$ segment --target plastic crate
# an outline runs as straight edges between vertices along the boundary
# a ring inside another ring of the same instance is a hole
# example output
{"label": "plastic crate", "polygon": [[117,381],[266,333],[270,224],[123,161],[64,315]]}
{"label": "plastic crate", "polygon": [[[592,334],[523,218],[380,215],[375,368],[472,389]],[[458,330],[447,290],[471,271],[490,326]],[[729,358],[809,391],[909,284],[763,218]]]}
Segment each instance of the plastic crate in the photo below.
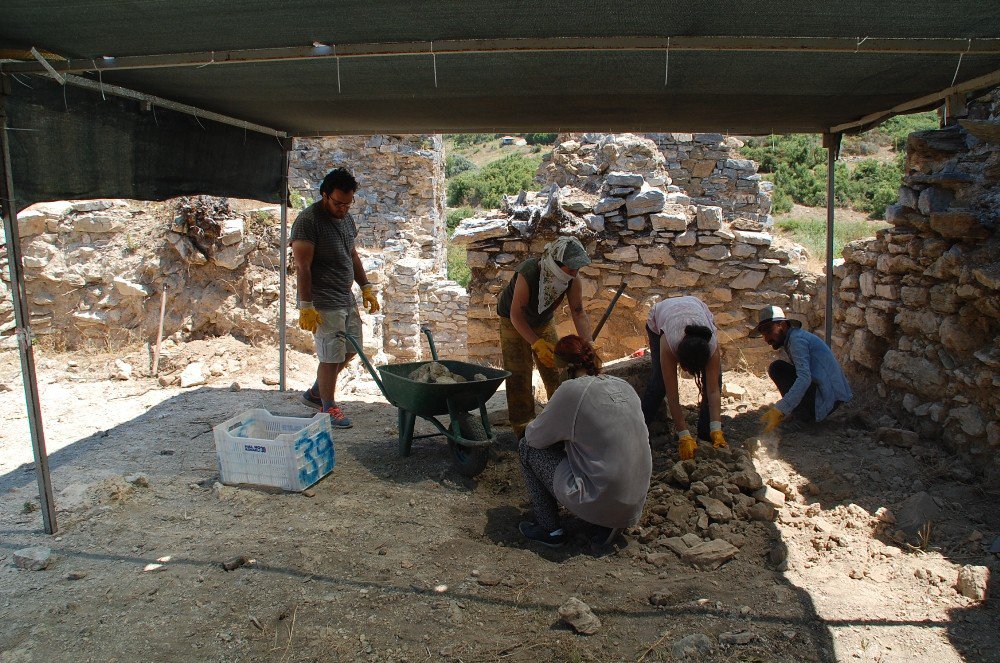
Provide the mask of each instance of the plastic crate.
{"label": "plastic crate", "polygon": [[276,416],[263,409],[252,409],[213,427],[221,479],[224,484],[253,484],[277,487],[290,491],[302,491],[328,474],[335,465],[335,451],[329,415],[320,413],[310,418]]}

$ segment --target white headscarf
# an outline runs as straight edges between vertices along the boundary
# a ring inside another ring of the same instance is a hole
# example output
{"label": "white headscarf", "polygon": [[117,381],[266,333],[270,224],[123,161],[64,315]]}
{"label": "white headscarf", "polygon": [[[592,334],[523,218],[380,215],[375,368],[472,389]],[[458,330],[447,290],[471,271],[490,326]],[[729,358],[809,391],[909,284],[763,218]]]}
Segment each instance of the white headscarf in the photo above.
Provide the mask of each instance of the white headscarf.
{"label": "white headscarf", "polygon": [[574,278],[562,270],[556,262],[561,262],[567,246],[575,241],[573,237],[562,236],[546,245],[539,263],[538,312],[540,314],[550,307],[567,289]]}

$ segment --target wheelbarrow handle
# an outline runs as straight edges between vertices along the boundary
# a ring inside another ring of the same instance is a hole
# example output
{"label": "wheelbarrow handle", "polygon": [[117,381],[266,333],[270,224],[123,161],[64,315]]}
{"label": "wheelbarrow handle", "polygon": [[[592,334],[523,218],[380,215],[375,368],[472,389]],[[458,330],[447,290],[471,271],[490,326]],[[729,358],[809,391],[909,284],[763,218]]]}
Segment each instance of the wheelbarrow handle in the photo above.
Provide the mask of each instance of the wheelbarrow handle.
{"label": "wheelbarrow handle", "polygon": [[364,365],[372,377],[387,400],[391,401],[377,372],[365,354],[358,340],[352,335],[342,331],[338,331],[336,336],[344,338],[351,344],[362,361]]}
{"label": "wheelbarrow handle", "polygon": [[438,357],[435,345],[430,328],[425,325],[421,327],[421,330],[427,337],[431,352],[433,360],[438,362]]}

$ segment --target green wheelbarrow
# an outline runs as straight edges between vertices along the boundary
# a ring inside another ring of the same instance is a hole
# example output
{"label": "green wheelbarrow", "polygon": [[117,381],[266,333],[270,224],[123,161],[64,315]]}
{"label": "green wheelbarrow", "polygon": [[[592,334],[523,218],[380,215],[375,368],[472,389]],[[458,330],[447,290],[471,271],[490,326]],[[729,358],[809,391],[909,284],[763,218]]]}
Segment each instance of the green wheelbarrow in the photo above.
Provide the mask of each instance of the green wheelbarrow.
{"label": "green wheelbarrow", "polygon": [[[430,330],[425,327],[420,330],[427,336],[433,360],[443,365],[451,372],[466,378],[468,382],[452,384],[437,384],[420,382],[409,379],[409,375],[427,361],[411,362],[374,367],[355,338],[351,334],[341,333],[351,344],[389,403],[398,408],[398,443],[400,456],[406,457],[411,453],[412,440],[440,436],[447,438],[455,469],[465,477],[474,477],[484,470],[488,462],[490,445],[496,440],[488,420],[486,404],[506,378],[511,374],[507,371],[460,361],[439,359]],[[416,416],[429,422],[440,432],[424,435],[413,435]],[[450,419],[448,427],[441,423],[436,417],[448,414]],[[476,374],[484,375],[486,380],[474,380]],[[478,409],[478,418],[472,413]]]}

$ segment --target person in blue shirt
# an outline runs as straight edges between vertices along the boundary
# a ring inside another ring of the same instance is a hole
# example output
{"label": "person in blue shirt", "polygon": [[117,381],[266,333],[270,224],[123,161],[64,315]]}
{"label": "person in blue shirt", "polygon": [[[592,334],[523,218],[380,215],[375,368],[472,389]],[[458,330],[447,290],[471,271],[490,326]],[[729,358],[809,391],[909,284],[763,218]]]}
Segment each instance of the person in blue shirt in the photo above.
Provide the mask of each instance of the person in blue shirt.
{"label": "person in blue shirt", "polygon": [[796,419],[806,422],[821,422],[841,404],[850,400],[852,393],[843,371],[830,349],[819,336],[801,329],[801,322],[787,317],[779,306],[768,306],[760,311],[759,322],[750,335],[761,337],[775,350],[784,350],[790,361],[777,360],[769,366],[768,373],[782,395],[781,399],[763,415],[764,433],[770,432],[794,413]]}

